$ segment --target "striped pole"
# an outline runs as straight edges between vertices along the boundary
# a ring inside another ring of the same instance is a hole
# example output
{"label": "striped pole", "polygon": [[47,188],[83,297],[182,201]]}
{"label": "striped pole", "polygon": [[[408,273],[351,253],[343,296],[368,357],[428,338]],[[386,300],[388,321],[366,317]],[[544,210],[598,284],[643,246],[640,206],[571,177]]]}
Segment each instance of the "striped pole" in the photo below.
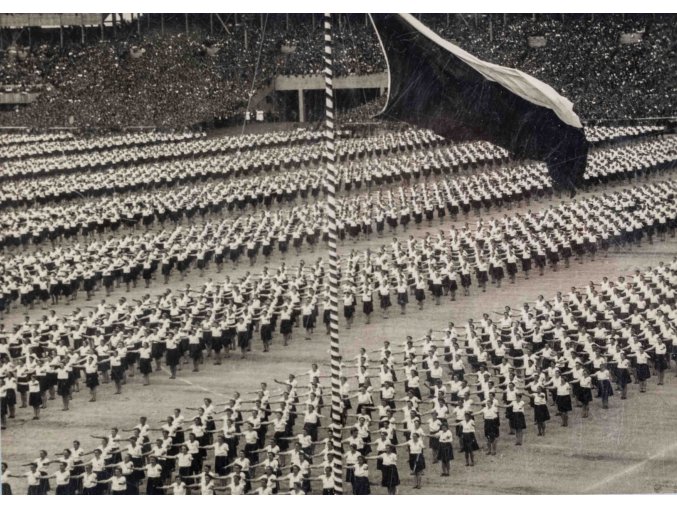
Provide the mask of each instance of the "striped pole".
{"label": "striped pole", "polygon": [[339,260],[337,249],[338,230],[336,202],[335,198],[338,176],[335,165],[335,142],[333,76],[332,35],[332,27],[331,14],[324,14],[324,37],[325,41],[324,58],[325,93],[325,158],[327,165],[327,187],[326,210],[329,232],[328,236],[329,276],[329,296],[328,307],[330,311],[331,388],[332,410],[331,408],[334,484],[336,494],[342,494],[343,490],[342,481],[342,407],[340,373],[340,348],[338,318]]}

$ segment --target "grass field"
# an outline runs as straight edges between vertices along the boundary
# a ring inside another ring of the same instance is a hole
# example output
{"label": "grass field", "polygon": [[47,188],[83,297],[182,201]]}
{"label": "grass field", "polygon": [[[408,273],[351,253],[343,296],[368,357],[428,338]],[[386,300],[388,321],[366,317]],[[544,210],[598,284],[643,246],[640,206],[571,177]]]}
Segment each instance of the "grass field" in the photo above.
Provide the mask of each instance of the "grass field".
{"label": "grass field", "polygon": [[[504,430],[495,456],[487,456],[479,450],[474,468],[466,468],[456,445],[451,477],[441,478],[437,467],[429,459],[422,490],[412,490],[413,480],[407,476],[404,453],[400,451],[401,494],[489,494],[636,493],[677,493],[677,381],[673,367],[664,386],[657,386],[652,378],[647,393],[640,395],[636,386],[630,386],[628,400],[612,397],[610,410],[604,412],[596,399],[588,419],[582,419],[575,409],[568,428],[561,428],[554,414],[545,437],[537,437],[529,411],[524,445],[518,448]],[[110,385],[101,386],[97,403],[88,403],[86,392],[75,393],[70,412],[61,412],[59,400],[51,401],[39,421],[32,421],[30,411],[24,408],[2,433],[2,457],[17,474],[20,465],[36,457],[39,449],[45,449],[52,455],[70,444],[73,439],[80,439],[87,450],[97,442],[88,436],[102,433],[114,426],[128,428],[135,425],[140,415],[147,415],[152,425],[169,415],[174,407],[198,406],[204,396],[211,396],[216,403],[224,403],[235,390],[243,393],[257,389],[260,382],[286,378],[287,373],[304,373],[312,362],[322,363],[323,373],[328,374],[328,341],[323,328],[318,328],[310,341],[304,341],[300,328],[287,348],[275,339],[270,353],[264,354],[258,341],[246,359],[240,360],[237,353],[218,367],[207,360],[199,373],[191,373],[186,364],[175,381],[160,372],[151,376],[151,386],[143,387],[139,375],[131,379],[118,397]],[[581,264],[573,262],[569,270],[547,271],[543,277],[519,278],[514,286],[506,282],[500,290],[492,286],[483,294],[474,287],[470,297],[459,296],[454,304],[445,299],[440,307],[429,300],[421,312],[411,303],[405,316],[394,310],[386,321],[377,312],[367,327],[359,314],[352,330],[341,329],[343,357],[353,357],[359,348],[378,349],[386,338],[399,345],[409,333],[418,339],[429,329],[442,329],[451,319],[459,325],[469,318],[480,318],[483,312],[502,310],[504,306],[518,307],[542,294],[551,298],[557,291],[599,280],[604,276],[614,277],[672,259],[677,253],[677,241],[673,239],[663,243],[648,244]],[[134,297],[148,291],[138,288],[128,295],[121,288],[108,299],[114,300],[121,296]],[[388,241],[388,237],[357,244],[355,248],[373,247]],[[9,326],[23,318],[17,310],[4,320]],[[25,492],[25,484],[14,479],[12,486],[16,493]],[[197,286],[202,279],[193,272],[185,281]],[[149,293],[161,292],[167,287],[156,281]],[[438,228],[434,227],[411,231],[416,235]],[[373,470],[372,483],[380,482],[380,474]],[[372,488],[372,493],[386,493],[379,485]],[[481,430],[478,426],[478,442],[484,443]],[[533,209],[552,202],[532,203]],[[303,254],[308,260],[320,255],[319,250],[316,255]],[[231,273],[237,274],[247,269],[243,266]],[[174,282],[169,287],[182,287],[182,283]],[[353,244],[345,244],[343,251],[353,248]],[[71,307],[62,306],[59,311],[71,311]],[[258,263],[252,270],[260,270]]]}

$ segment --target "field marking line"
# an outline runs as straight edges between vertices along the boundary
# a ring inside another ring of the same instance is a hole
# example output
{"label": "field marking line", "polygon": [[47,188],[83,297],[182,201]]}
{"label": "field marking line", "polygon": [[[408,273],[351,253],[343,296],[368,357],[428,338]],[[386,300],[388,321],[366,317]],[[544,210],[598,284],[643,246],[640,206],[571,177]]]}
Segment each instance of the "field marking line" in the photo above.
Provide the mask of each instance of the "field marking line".
{"label": "field marking line", "polygon": [[610,475],[603,479],[585,488],[582,492],[584,493],[588,493],[603,485],[605,485],[617,479],[635,471],[643,467],[649,463],[668,454],[671,450],[677,449],[677,443],[676,443],[656,453],[642,461],[636,464]]}
{"label": "field marking line", "polygon": [[[222,397],[228,397],[228,395],[221,393],[216,392],[212,390],[206,388],[198,384],[191,382],[188,380],[178,377],[174,379],[185,384],[189,386],[194,387],[201,390],[201,391]],[[172,374],[162,366],[160,370],[168,374]]]}

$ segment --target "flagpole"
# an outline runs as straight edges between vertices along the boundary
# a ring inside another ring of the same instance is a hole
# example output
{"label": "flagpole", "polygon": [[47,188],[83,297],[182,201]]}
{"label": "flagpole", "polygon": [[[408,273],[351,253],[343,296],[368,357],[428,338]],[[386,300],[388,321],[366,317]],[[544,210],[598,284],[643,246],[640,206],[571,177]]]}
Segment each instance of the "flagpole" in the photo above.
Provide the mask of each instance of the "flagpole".
{"label": "flagpole", "polygon": [[333,465],[335,494],[343,494],[342,477],[342,464],[343,460],[342,443],[343,410],[341,393],[340,368],[341,362],[338,317],[339,259],[337,251],[338,226],[337,221],[336,198],[336,189],[338,181],[338,177],[335,165],[335,136],[333,80],[332,27],[331,14],[327,13],[324,16],[324,38],[325,42],[324,55],[325,101],[325,158],[327,166],[326,203],[326,212],[328,224],[328,249],[329,263],[328,267],[329,297],[327,302],[330,313],[331,392],[331,404]]}

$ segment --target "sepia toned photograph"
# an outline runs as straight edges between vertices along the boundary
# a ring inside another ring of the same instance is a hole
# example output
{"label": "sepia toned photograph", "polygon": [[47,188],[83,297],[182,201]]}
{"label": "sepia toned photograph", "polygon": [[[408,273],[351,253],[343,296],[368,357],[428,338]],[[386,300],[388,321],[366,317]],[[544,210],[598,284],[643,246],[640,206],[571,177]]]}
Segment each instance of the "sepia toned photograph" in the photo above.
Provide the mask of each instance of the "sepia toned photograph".
{"label": "sepia toned photograph", "polygon": [[284,13],[275,13],[0,13],[0,368],[2,495],[677,495],[677,13]]}

